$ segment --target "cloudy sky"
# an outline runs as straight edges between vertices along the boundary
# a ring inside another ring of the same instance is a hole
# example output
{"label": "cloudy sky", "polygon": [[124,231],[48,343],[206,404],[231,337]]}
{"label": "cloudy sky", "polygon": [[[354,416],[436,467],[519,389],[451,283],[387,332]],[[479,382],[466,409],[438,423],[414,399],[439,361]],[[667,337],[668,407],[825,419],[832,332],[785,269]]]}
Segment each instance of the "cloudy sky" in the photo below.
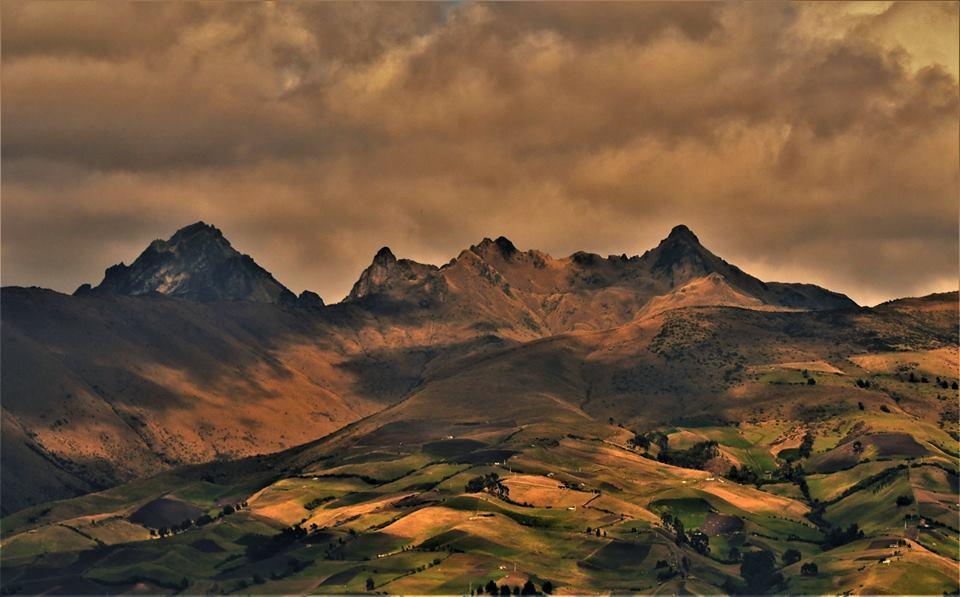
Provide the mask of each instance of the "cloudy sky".
{"label": "cloudy sky", "polygon": [[331,3],[82,3],[3,0],[2,17],[2,284],[39,285],[69,292],[82,282],[99,282],[107,265],[132,261],[148,242],[200,219],[212,224],[293,290],[316,289],[329,303],[341,299],[380,246],[388,245],[400,256],[441,264],[485,236],[506,235],[520,248],[539,248],[559,257],[577,251],[638,254],[653,246],[677,223],[687,223],[714,252],[763,279],[819,283],[869,305],[889,298],[958,288],[959,105],[958,94],[958,3],[748,4],[642,3],[481,4]]}

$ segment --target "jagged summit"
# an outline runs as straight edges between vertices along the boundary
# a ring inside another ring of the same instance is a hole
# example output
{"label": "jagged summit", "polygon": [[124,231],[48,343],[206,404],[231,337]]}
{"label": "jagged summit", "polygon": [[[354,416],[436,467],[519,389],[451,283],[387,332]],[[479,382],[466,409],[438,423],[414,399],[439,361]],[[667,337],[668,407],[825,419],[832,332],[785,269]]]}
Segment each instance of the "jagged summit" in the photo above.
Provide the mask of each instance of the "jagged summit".
{"label": "jagged summit", "polygon": [[167,240],[154,240],[129,267],[122,262],[107,269],[103,280],[97,287],[81,286],[77,293],[112,293],[132,296],[158,294],[202,302],[243,300],[270,303],[293,303],[297,298],[250,257],[235,250],[218,228],[200,221],[178,230]]}
{"label": "jagged summit", "polygon": [[374,264],[386,265],[397,261],[396,257],[392,252],[388,246],[383,246],[375,255],[373,261]]}
{"label": "jagged summit", "polygon": [[383,246],[375,255],[370,266],[363,271],[347,297],[346,301],[356,301],[369,296],[378,295],[390,296],[408,292],[412,288],[419,289],[418,295],[426,293],[430,287],[427,279],[438,270],[436,266],[418,263],[407,259],[397,259],[389,247]]}
{"label": "jagged summit", "polygon": [[[214,239],[221,239],[229,246],[229,242],[223,237],[221,230],[202,221],[199,221],[195,223],[184,227],[175,232],[168,242],[174,244],[193,238],[200,237],[204,237]],[[159,240],[157,242],[163,242]]]}
{"label": "jagged summit", "polygon": [[669,235],[660,242],[658,246],[644,256],[653,274],[668,278],[672,284],[679,286],[695,278],[715,273],[719,273],[731,279],[730,270],[731,266],[705,248],[694,233],[686,225],[678,225],[672,229]]}
{"label": "jagged summit", "polygon": [[699,238],[694,234],[690,228],[683,224],[679,224],[672,229],[667,238],[668,240],[671,239],[678,241],[682,241],[696,244],[700,244]]}
{"label": "jagged summit", "polygon": [[485,238],[479,243],[470,248],[476,254],[482,257],[487,257],[497,254],[507,261],[519,252],[515,245],[508,239],[502,235],[493,240],[489,238]]}

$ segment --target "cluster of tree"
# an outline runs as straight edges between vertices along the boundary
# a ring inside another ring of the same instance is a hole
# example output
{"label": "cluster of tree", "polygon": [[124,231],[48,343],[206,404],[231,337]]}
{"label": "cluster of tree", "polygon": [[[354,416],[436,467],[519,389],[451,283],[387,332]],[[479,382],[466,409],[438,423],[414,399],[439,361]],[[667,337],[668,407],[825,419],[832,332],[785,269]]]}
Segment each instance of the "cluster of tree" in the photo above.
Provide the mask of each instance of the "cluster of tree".
{"label": "cluster of tree", "polygon": [[488,474],[472,478],[466,483],[465,490],[468,493],[473,493],[486,492],[499,497],[504,498],[509,495],[509,488],[502,481],[496,471]]}
{"label": "cluster of tree", "polygon": [[907,381],[911,383],[929,383],[929,379],[924,376],[917,377],[915,373],[912,370],[909,374]]}
{"label": "cluster of tree", "polygon": [[896,500],[896,505],[899,507],[903,507],[912,504],[914,500],[912,496],[904,494],[897,497]]}
{"label": "cluster of tree", "polygon": [[285,528],[271,537],[261,535],[259,541],[252,541],[246,545],[245,552],[245,556],[251,560],[260,560],[275,554],[286,548],[290,545],[299,540],[305,539],[309,532],[300,525],[294,525]]}
{"label": "cluster of tree", "polygon": [[719,451],[717,441],[709,440],[711,441],[699,442],[685,450],[675,451],[669,450],[668,443],[661,449],[657,457],[658,461],[686,468],[702,469],[707,462],[719,456]]}
{"label": "cluster of tree", "polygon": [[589,534],[595,534],[596,537],[602,537],[600,536],[606,537],[606,531],[599,528],[594,529],[590,527],[586,527],[586,533]]}
{"label": "cluster of tree", "polygon": [[207,514],[202,515],[195,520],[191,519],[185,519],[181,523],[171,525],[170,527],[162,526],[156,529],[150,528],[150,536],[164,537],[186,531],[195,526],[202,527],[246,507],[247,502],[242,502],[234,505],[225,505],[215,518]]}
{"label": "cluster of tree", "polygon": [[504,584],[498,586],[496,582],[492,580],[487,581],[485,585],[481,580],[476,591],[471,591],[471,595],[480,595],[484,593],[491,595],[500,595],[504,596],[513,595],[528,595],[551,594],[553,590],[552,582],[548,580],[542,583],[540,591],[537,590],[536,586],[529,578],[522,587],[517,585],[511,586]]}
{"label": "cluster of tree", "polygon": [[628,445],[636,449],[648,450],[654,444],[662,452],[669,450],[669,440],[666,434],[658,431],[645,432],[647,433],[634,432],[634,436],[628,441]]}
{"label": "cluster of tree", "polygon": [[859,527],[857,523],[851,523],[846,529],[840,528],[832,528],[826,535],[823,544],[825,549],[831,549],[848,543],[864,536],[863,532]]}
{"label": "cluster of tree", "polygon": [[702,555],[706,555],[710,552],[709,541],[709,536],[698,530],[692,530],[687,535],[687,539],[691,548]]}
{"label": "cluster of tree", "polygon": [[801,560],[802,555],[797,549],[793,548],[789,548],[782,554],[782,559],[784,566],[788,566]]}
{"label": "cluster of tree", "polygon": [[304,504],[304,508],[308,510],[312,510],[327,502],[332,501],[336,497],[331,495],[332,496],[327,496],[315,498]]}
{"label": "cluster of tree", "polygon": [[936,384],[943,389],[947,389],[950,388],[954,390],[960,389],[960,386],[957,381],[953,381],[951,385],[946,379],[941,379],[938,375],[936,378]]}
{"label": "cluster of tree", "polygon": [[[687,536],[687,532],[683,527],[683,522],[679,516],[675,516],[669,512],[665,512],[660,515],[660,519],[665,527],[673,530],[674,539],[678,545],[690,544],[690,537]],[[709,539],[705,534],[702,539],[698,538],[701,548],[705,548],[707,552],[710,551],[709,543]]]}
{"label": "cluster of tree", "polygon": [[752,468],[747,466],[738,467],[734,465],[730,467],[726,475],[727,478],[735,482],[742,484],[757,484],[760,482],[760,478],[756,471]]}
{"label": "cluster of tree", "polygon": [[689,571],[690,563],[689,559],[685,556],[683,556],[679,564],[680,569],[677,569],[665,560],[658,560],[656,563],[655,568],[658,572],[656,577],[658,582],[663,582],[681,573],[681,571]]}
{"label": "cluster of tree", "polygon": [[871,382],[868,380],[858,378],[855,382],[856,386],[863,389],[867,389],[871,387]]}
{"label": "cluster of tree", "polygon": [[743,553],[740,569],[740,575],[744,580],[751,594],[762,594],[766,593],[783,582],[783,576],[776,569],[776,560],[774,554],[768,551],[762,550]]}
{"label": "cluster of tree", "polygon": [[[784,579],[782,573],[777,570],[776,559],[772,552],[765,550],[748,552],[741,555],[737,547],[730,547],[730,560],[741,561],[740,574],[746,585],[746,593],[756,595],[765,594],[779,590],[782,586]],[[791,548],[783,552],[782,561],[785,567],[801,561],[802,555],[797,549]],[[808,562],[801,565],[800,571],[803,576],[815,576],[819,573],[816,563]],[[723,585],[726,592],[730,594],[743,593],[742,587],[738,587],[732,578],[728,577]]]}
{"label": "cluster of tree", "polygon": [[270,576],[271,580],[280,580],[288,576],[304,570],[308,566],[314,562],[310,561],[303,561],[291,556],[287,561],[287,568],[280,571],[271,571]]}

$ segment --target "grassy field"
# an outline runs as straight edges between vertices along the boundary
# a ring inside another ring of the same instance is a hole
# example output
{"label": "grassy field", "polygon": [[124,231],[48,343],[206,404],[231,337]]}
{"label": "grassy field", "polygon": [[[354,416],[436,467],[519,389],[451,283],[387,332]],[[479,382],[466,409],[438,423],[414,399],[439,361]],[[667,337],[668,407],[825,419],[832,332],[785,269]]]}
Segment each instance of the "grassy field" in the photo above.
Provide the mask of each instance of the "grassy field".
{"label": "grassy field", "polygon": [[[672,424],[638,430],[665,434],[674,453],[714,441],[721,457],[701,470],[659,462],[653,450],[629,448],[634,429],[585,419],[576,425],[479,423],[417,443],[415,436],[384,446],[371,431],[362,429],[339,446],[322,444],[265,458],[184,469],[77,498],[30,508],[1,520],[3,590],[9,593],[70,592],[115,592],[279,594],[405,593],[466,594],[491,581],[511,588],[551,581],[557,593],[721,593],[744,587],[737,558],[754,550],[771,551],[784,581],[776,590],[791,593],[940,593],[956,591],[958,560],[956,442],[937,420],[916,405],[939,406],[942,402],[922,384],[899,381],[901,362],[887,357],[847,363],[839,376],[832,364],[800,359],[757,371],[737,389],[750,405],[753,394],[783,397],[774,410],[744,406],[738,423]],[[869,375],[881,388],[857,389],[851,378]],[[830,543],[830,537],[854,524],[861,533]],[[183,516],[193,523],[161,538],[157,526],[179,527]],[[807,433],[814,439],[809,457],[798,450]],[[785,565],[783,558],[790,549],[799,552],[800,562]],[[799,567],[812,562],[818,565],[817,575],[803,575]],[[684,535],[662,520],[667,515],[683,524]],[[911,365],[937,372],[934,358]],[[739,466],[749,477],[731,477],[730,466]],[[818,382],[807,386],[803,369]],[[388,429],[408,429],[391,421]]]}

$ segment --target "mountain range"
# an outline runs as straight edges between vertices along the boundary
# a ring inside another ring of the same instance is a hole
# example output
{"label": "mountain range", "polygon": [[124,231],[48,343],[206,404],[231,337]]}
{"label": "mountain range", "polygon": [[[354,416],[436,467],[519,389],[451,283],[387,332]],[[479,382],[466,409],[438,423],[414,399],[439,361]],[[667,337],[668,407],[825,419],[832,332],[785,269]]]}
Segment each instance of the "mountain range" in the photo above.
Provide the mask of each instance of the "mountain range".
{"label": "mountain range", "polygon": [[[399,258],[384,246],[341,302],[327,305],[313,292],[295,295],[212,226],[199,222],[151,244],[131,265],[112,265],[97,286],[83,285],[71,296],[39,288],[2,288],[2,482],[5,546],[16,545],[10,571],[30,592],[86,587],[93,591],[179,588],[177,573],[109,564],[114,557],[145,562],[159,523],[141,521],[140,510],[175,501],[184,513],[249,501],[248,533],[205,535],[225,554],[253,565],[274,561],[249,552],[254,536],[314,524],[333,547],[309,560],[327,571],[323,584],[267,583],[272,592],[354,592],[367,574],[389,592],[465,592],[467,575],[528,549],[551,554],[528,562],[524,578],[553,579],[571,590],[730,592],[723,578],[734,570],[727,549],[751,544],[781,555],[792,546],[815,558],[835,527],[855,521],[873,542],[911,541],[910,566],[927,567],[931,588],[949,590],[950,546],[955,545],[956,443],[956,381],[958,293],[897,300],[867,309],[841,294],[812,285],[761,281],[710,252],[687,226],[677,226],[654,248],[639,256],[578,253],[562,258],[517,248],[507,238],[483,239],[440,267]],[[30,537],[52,537],[66,528],[88,538],[75,570],[60,580],[47,580],[36,561],[48,556]],[[825,552],[844,565],[836,583],[800,578],[790,590],[881,589],[879,570],[866,587],[855,557],[878,550],[863,543],[849,559]],[[250,575],[215,561],[182,579],[199,591],[244,591]],[[890,485],[910,493],[917,514],[898,536],[888,529],[890,497],[864,504],[862,490]],[[392,576],[383,571],[411,546],[416,553],[444,551],[436,583],[408,584],[408,564]],[[462,493],[468,475],[495,472],[506,478],[509,494],[491,490],[483,506]],[[690,547],[662,517],[667,512],[711,536],[713,556]],[[477,527],[481,509],[489,510],[499,533],[540,533],[516,545]],[[715,530],[735,520],[752,533],[746,541]],[[283,558],[309,555],[310,542],[283,544]],[[919,517],[946,525],[935,538],[918,527]],[[114,519],[130,540],[100,534]],[[643,561],[657,552],[645,569],[621,568],[620,559]],[[813,450],[796,460],[806,434],[815,438]],[[586,540],[575,534],[582,523],[597,531]],[[552,540],[568,543],[569,556],[561,555]],[[376,572],[364,561],[386,558]],[[710,486],[723,473],[729,485]],[[558,522],[562,510],[575,522]]]}
{"label": "mountain range", "polygon": [[343,302],[325,308],[317,294],[306,292],[297,297],[247,255],[236,251],[218,228],[199,221],[151,244],[129,265],[110,266],[98,286],[83,285],[70,297],[42,289],[3,288],[3,349],[8,361],[3,381],[4,446],[9,470],[25,469],[30,473],[4,476],[4,508],[15,509],[39,499],[56,498],[103,487],[176,464],[276,450],[314,439],[397,400],[417,384],[424,366],[491,342],[523,342],[572,331],[609,329],[680,306],[717,305],[776,311],[858,309],[850,298],[812,285],[762,282],[712,254],[686,226],[677,226],[657,247],[639,256],[601,256],[580,252],[559,260],[537,250],[519,251],[507,238],[483,239],[441,267],[396,258],[388,247],[379,250]]}

